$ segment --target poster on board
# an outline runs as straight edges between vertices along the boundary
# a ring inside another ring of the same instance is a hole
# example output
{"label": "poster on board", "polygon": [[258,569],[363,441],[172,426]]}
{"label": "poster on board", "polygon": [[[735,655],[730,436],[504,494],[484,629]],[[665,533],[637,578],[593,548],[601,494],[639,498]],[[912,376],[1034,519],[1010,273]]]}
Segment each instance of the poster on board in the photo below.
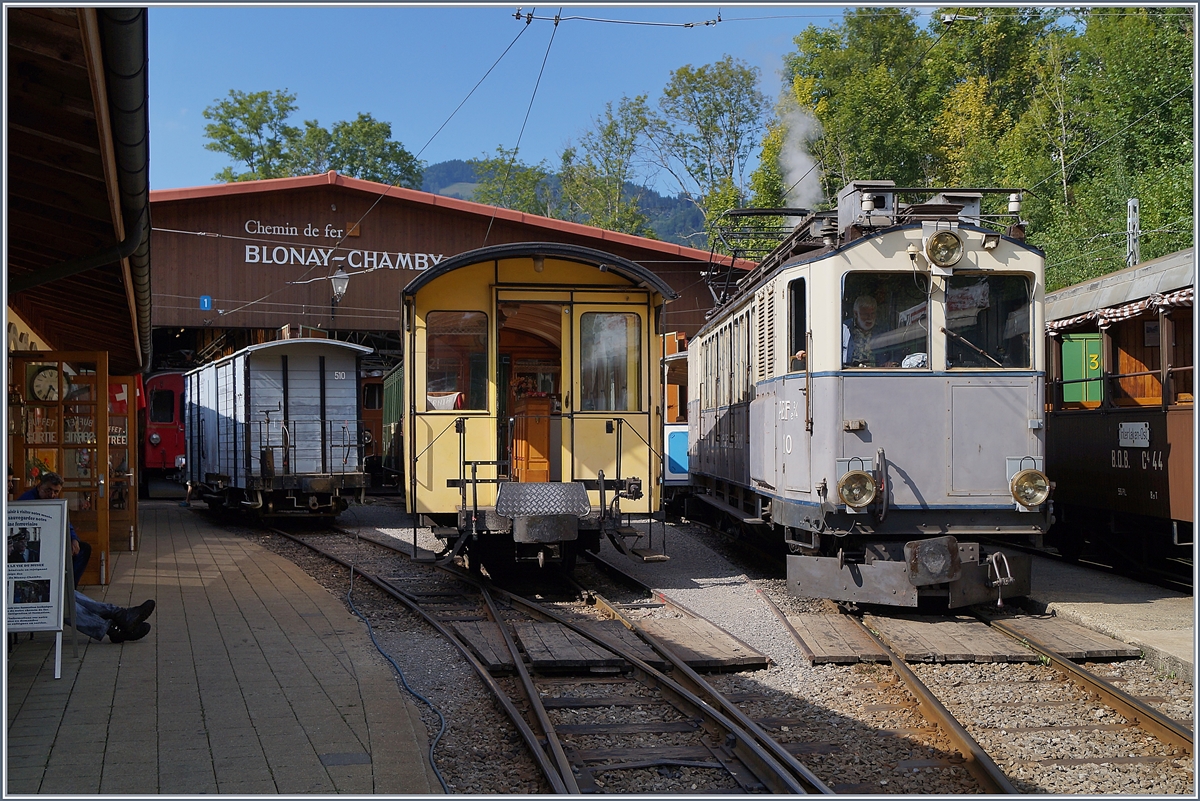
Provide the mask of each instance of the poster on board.
{"label": "poster on board", "polygon": [[10,501],[7,507],[7,557],[5,567],[6,591],[6,627],[8,631],[63,631],[63,606],[67,559],[67,501],[61,500]]}

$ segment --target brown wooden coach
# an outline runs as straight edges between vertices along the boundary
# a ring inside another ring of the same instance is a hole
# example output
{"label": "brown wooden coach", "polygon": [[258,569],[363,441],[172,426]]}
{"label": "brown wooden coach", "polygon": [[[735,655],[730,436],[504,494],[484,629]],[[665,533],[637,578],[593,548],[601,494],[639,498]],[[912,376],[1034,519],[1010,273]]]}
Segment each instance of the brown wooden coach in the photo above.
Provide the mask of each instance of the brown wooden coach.
{"label": "brown wooden coach", "polygon": [[1088,542],[1122,564],[1136,563],[1158,571],[1175,567],[1191,575],[1195,498],[1194,457],[1194,315],[1195,250],[1188,249],[1046,295],[1049,364],[1047,390],[1047,474],[1056,484],[1054,496],[1056,522],[1050,540],[1067,556],[1077,556]]}

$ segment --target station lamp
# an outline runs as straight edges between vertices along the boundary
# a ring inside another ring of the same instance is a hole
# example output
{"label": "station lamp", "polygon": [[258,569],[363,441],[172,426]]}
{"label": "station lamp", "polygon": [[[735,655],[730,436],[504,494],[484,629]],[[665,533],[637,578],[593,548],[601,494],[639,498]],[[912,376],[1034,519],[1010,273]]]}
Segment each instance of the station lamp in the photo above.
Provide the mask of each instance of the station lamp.
{"label": "station lamp", "polygon": [[333,298],[336,302],[340,302],[347,290],[350,276],[340,267],[330,278],[333,294]]}

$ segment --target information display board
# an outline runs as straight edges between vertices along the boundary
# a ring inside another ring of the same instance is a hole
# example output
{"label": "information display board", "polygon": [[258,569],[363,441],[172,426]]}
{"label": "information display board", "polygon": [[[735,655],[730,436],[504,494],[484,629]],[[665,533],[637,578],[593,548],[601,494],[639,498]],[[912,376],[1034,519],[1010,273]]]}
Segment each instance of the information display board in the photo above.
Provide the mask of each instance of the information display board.
{"label": "information display board", "polygon": [[49,631],[62,632],[64,595],[67,572],[69,565],[67,539],[68,523],[67,500],[10,501],[7,507],[7,556],[5,568],[6,590],[6,627],[8,631]]}

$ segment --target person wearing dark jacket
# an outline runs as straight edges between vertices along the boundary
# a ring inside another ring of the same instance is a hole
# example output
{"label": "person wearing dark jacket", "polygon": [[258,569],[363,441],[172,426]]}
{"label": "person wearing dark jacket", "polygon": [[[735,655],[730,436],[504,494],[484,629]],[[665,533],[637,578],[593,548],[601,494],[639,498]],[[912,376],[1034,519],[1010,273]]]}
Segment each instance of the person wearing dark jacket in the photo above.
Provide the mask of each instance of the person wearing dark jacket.
{"label": "person wearing dark jacket", "polygon": [[[46,500],[59,498],[63,490],[63,479],[55,472],[46,472],[41,475],[37,486],[28,490],[18,497],[17,501],[42,499]],[[70,528],[74,582],[77,588],[89,561],[92,549],[90,544],[79,539],[73,525]]]}
{"label": "person wearing dark jacket", "polygon": [[[146,636],[152,627],[146,621],[155,608],[155,601],[148,600],[134,608],[125,608],[92,599],[75,589],[76,620],[74,626],[76,630],[96,640],[102,640],[106,636],[114,643],[137,640]],[[58,499],[63,491],[63,480],[57,473],[47,472],[41,475],[37,486],[23,493],[17,500]],[[80,540],[73,526],[70,526],[74,582],[77,587],[90,558],[91,545]]]}

